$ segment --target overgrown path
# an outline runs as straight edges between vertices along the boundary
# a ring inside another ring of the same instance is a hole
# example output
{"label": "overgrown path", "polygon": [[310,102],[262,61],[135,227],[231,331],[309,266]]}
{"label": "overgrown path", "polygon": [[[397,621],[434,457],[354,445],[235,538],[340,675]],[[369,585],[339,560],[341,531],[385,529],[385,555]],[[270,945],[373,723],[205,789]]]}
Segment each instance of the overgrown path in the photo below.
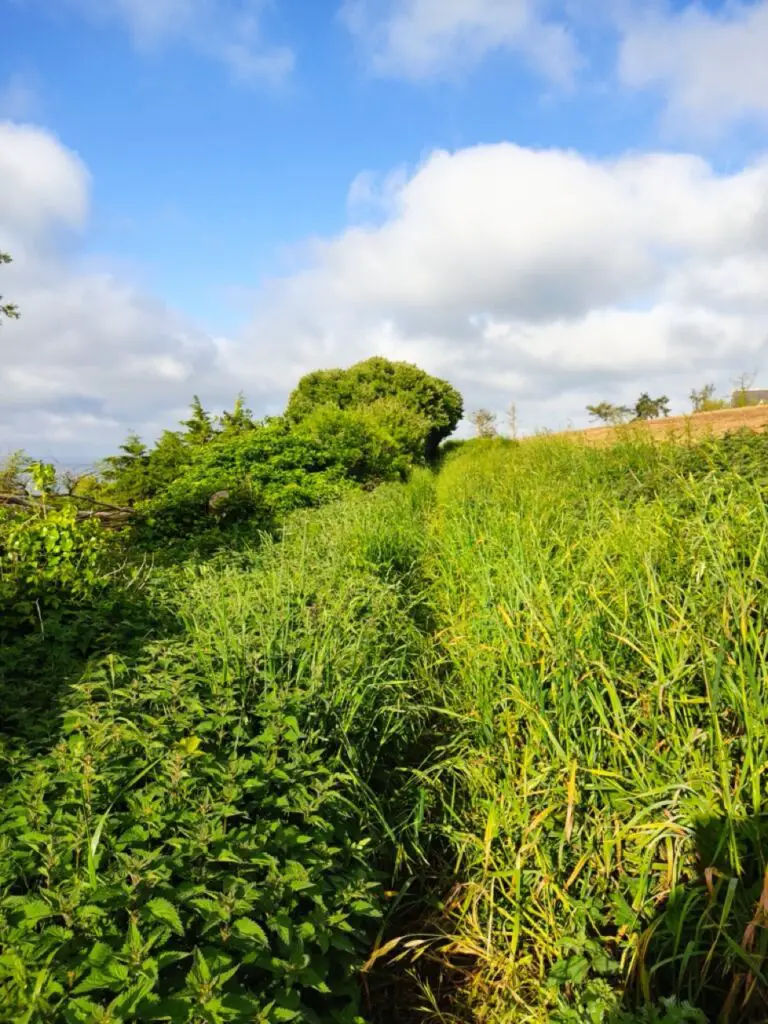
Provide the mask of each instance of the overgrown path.
{"label": "overgrown path", "polygon": [[[765,458],[759,437],[701,449],[633,443],[602,451],[549,441],[478,445],[450,458],[441,470],[289,520],[281,538],[199,564],[154,571],[141,592],[167,629],[90,662],[57,687],[55,731],[16,735],[4,753],[0,818],[0,1020],[358,1023],[361,1019],[412,1022],[667,1024],[766,1020],[765,765],[768,761]],[[42,680],[31,692],[40,707]]]}

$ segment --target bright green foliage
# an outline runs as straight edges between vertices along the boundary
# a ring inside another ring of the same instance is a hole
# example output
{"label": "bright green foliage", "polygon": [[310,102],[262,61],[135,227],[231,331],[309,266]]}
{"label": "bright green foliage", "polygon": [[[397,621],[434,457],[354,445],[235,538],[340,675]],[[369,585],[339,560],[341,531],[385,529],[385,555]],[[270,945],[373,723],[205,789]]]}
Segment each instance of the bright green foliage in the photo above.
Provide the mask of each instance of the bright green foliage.
{"label": "bright green foliage", "polygon": [[[424,444],[423,457],[432,458],[440,442],[452,433],[462,416],[463,406],[461,396],[451,385],[407,363],[393,362],[380,357],[374,357],[344,370],[323,370],[308,374],[302,379],[290,398],[286,414],[289,420],[297,422],[305,418],[318,407],[331,404],[343,409],[369,407],[380,399],[396,399],[404,406],[423,417],[430,426]],[[388,414],[391,419],[391,405]]]}
{"label": "bright green foliage", "polygon": [[182,421],[181,425],[185,428],[183,438],[193,445],[200,445],[205,444],[214,438],[215,429],[212,417],[203,407],[199,397],[194,395],[189,419]]}
{"label": "bright green foliage", "polygon": [[[655,444],[631,437],[603,450],[549,437],[518,442],[482,438],[453,448],[437,475],[420,469],[369,494],[360,485],[399,477],[402,453],[377,411],[321,403],[299,421],[256,424],[201,444],[172,484],[145,505],[148,529],[183,531],[182,503],[190,500],[189,523],[235,519],[283,525],[257,546],[136,576],[117,562],[103,599],[125,602],[60,676],[29,673],[0,688],[10,714],[0,719],[0,1021],[356,1021],[458,1021],[485,1024],[763,1024],[768,997],[766,767],[768,760],[768,503],[768,436],[745,433],[695,444]],[[45,635],[53,655],[89,624],[73,604],[68,638]],[[210,508],[211,489],[230,491]],[[374,954],[362,987],[358,968]]]}
{"label": "bright green foliage", "polygon": [[[454,426],[462,404],[453,389],[411,366],[375,360],[349,371],[359,386],[356,398],[367,397],[362,405],[331,400],[306,407],[303,415],[255,421],[239,395],[233,410],[214,420],[196,397],[182,431],[166,431],[150,451],[135,434],[128,438],[117,455],[104,459],[102,499],[137,506],[141,533],[146,538],[170,540],[213,531],[235,523],[248,523],[256,530],[272,530],[290,510],[318,505],[356,486],[370,488],[386,481],[404,478],[412,466],[424,461],[425,453]],[[317,391],[310,375],[299,386],[298,393]]]}
{"label": "bright green foliage", "polygon": [[[280,418],[238,435],[219,438],[201,448],[187,468],[156,498],[141,508],[147,524],[153,531],[175,536],[225,522],[248,521],[260,529],[270,529],[293,509],[321,504],[350,488],[354,482],[376,482],[399,475],[405,464],[391,440],[355,415],[322,410],[298,428],[292,428]],[[211,496],[221,494],[221,500],[211,509]]]}
{"label": "bright green foliage", "polygon": [[219,419],[220,431],[223,436],[236,435],[244,433],[252,429],[256,426],[252,411],[246,407],[244,395],[242,393],[237,396],[233,410],[223,412]]}
{"label": "bright green foliage", "polygon": [[110,544],[107,536],[97,523],[92,521],[77,522],[75,506],[68,504],[57,508],[41,506],[37,514],[20,513],[14,510],[0,511],[0,643],[5,643],[30,629],[45,629],[49,615],[57,616],[99,599],[107,582],[105,578]]}
{"label": "bright green foliage", "polygon": [[293,522],[281,543],[266,541],[258,553],[173,571],[157,579],[158,595],[176,613],[182,636],[147,645],[130,658],[111,657],[88,668],[63,701],[60,736],[50,749],[14,750],[0,765],[0,1019],[37,1021],[332,1022],[358,1022],[360,993],[355,974],[378,928],[383,886],[375,865],[392,859],[392,828],[406,827],[410,786],[397,773],[414,761],[409,751],[427,714],[416,703],[426,644],[395,581],[417,559],[423,540],[419,491],[382,491]]}
{"label": "bright green foliage", "polygon": [[337,466],[343,467],[345,475],[358,483],[375,485],[404,475],[409,467],[408,446],[411,440],[407,435],[408,422],[402,424],[401,445],[396,442],[386,428],[386,417],[389,412],[395,421],[390,425],[397,431],[400,425],[396,423],[397,412],[382,399],[373,410],[342,409],[333,405],[319,406],[294,428],[297,436],[312,439],[320,450],[327,451]]}
{"label": "bright green foliage", "polygon": [[74,690],[60,743],[46,759],[17,769],[6,792],[0,824],[0,892],[0,1020],[96,1020],[247,1021],[355,1020],[356,989],[350,978],[367,920],[379,913],[353,809],[341,798],[347,783],[343,774],[328,769],[315,739],[302,734],[287,706],[246,709],[241,701],[249,695],[235,684],[216,692],[181,659],[160,655],[129,672],[115,661]]}

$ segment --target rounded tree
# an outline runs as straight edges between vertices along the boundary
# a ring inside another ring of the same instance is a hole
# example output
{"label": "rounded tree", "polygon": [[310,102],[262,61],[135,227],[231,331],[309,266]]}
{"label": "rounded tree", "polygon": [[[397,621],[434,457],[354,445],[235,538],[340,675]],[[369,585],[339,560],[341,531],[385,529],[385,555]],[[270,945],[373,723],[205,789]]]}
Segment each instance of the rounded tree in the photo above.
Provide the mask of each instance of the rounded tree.
{"label": "rounded tree", "polygon": [[333,406],[343,409],[364,409],[374,414],[377,408],[391,422],[396,413],[395,402],[402,407],[403,423],[420,423],[423,435],[418,443],[425,459],[433,458],[441,441],[454,431],[463,414],[463,401],[458,391],[446,381],[432,376],[412,364],[374,357],[347,368],[315,371],[303,377],[289,399],[286,416],[291,422],[300,422],[321,406]]}

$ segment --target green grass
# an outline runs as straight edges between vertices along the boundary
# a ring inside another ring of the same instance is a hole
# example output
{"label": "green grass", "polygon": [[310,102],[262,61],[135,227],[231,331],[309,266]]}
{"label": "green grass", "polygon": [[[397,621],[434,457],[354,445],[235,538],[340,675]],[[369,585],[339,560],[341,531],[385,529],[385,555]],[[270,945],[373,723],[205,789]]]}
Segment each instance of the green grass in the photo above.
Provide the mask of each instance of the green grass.
{"label": "green grass", "polygon": [[669,996],[733,1020],[764,1020],[766,930],[762,907],[768,831],[763,804],[768,753],[768,706],[765,699],[766,633],[766,480],[761,457],[736,472],[709,469],[713,452],[635,443],[601,452],[544,439],[512,449],[497,444],[459,454],[441,472],[430,559],[441,646],[451,664],[450,708],[463,717],[463,732],[434,782],[444,801],[455,778],[464,792],[460,812],[446,817],[460,887],[445,924],[459,948],[474,958],[477,1019],[521,1021],[614,1019],[622,989],[630,1006]]}
{"label": "green grass", "polygon": [[30,687],[38,715],[43,687],[51,686],[50,714],[24,730],[24,687],[12,672],[0,687],[2,702],[16,706],[0,740],[0,1020],[408,1022],[601,1022],[764,1021],[768,1016],[765,769],[768,764],[766,438],[737,437],[688,447],[631,440],[601,451],[554,439],[468,444],[448,455],[441,469],[289,519],[281,535],[204,561],[143,571],[132,583],[131,602],[153,613],[127,644],[105,632],[101,655],[57,660],[55,644]]}

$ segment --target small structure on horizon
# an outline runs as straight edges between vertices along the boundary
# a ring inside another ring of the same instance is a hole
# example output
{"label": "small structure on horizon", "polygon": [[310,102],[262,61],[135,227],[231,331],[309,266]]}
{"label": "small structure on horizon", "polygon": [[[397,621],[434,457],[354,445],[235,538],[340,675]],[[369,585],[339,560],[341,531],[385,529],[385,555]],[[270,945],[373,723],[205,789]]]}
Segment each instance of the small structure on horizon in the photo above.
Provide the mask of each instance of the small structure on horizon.
{"label": "small structure on horizon", "polygon": [[732,404],[734,407],[739,406],[750,406],[768,404],[768,389],[737,389],[732,394]]}

